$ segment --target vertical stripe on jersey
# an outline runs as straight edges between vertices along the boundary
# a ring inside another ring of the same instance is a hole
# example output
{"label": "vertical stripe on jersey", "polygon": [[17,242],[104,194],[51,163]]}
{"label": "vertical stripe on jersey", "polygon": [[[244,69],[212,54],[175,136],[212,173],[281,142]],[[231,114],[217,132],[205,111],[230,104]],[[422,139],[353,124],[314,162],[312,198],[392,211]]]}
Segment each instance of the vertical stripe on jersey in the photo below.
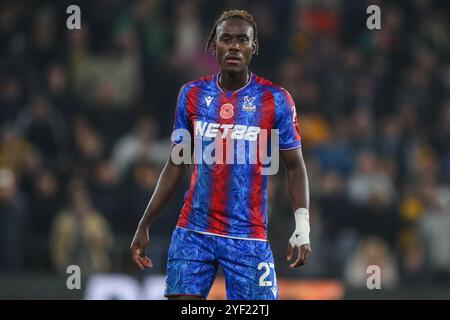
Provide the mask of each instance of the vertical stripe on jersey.
{"label": "vertical stripe on jersey", "polygon": [[[181,211],[178,221],[178,226],[183,227],[188,227],[189,217],[192,211],[192,207],[195,195],[197,190],[197,185],[198,171],[197,164],[194,164],[194,168],[193,173],[191,177],[190,186],[188,191],[186,195],[185,203]],[[190,127],[197,110],[199,103],[199,92],[200,88],[198,86],[194,86],[187,94],[187,111],[189,124],[187,125]],[[191,130],[191,135],[193,136],[194,130]]]}
{"label": "vertical stripe on jersey", "polygon": [[[261,174],[262,166],[260,159],[260,153],[267,153],[265,149],[267,147],[267,141],[265,138],[264,141],[259,141],[257,150],[258,158],[257,164],[253,166],[251,174],[251,181],[249,205],[251,216],[250,220],[251,222],[251,237],[256,238],[267,238],[266,229],[266,196],[265,191],[267,187],[267,179],[268,177]],[[262,129],[268,129],[267,135],[267,139],[270,139],[270,130],[273,126],[275,117],[275,113],[274,96],[267,88],[261,100],[261,105],[259,111],[260,115],[259,126]],[[260,146],[264,149],[260,150]]]}
{"label": "vertical stripe on jersey", "polygon": [[[222,143],[223,157],[223,164],[215,163],[212,167],[211,183],[210,187],[211,191],[211,195],[209,211],[209,218],[208,222],[209,232],[227,235],[228,233],[228,222],[227,207],[229,196],[229,187],[231,166],[226,163],[226,139],[224,139],[218,143]],[[237,94],[233,93],[230,100],[227,97],[225,92],[223,92],[220,97],[220,101],[217,108],[218,119],[220,124],[233,124],[237,110]],[[230,119],[225,119],[220,116],[221,106],[226,103],[231,103],[233,106],[233,115]]]}

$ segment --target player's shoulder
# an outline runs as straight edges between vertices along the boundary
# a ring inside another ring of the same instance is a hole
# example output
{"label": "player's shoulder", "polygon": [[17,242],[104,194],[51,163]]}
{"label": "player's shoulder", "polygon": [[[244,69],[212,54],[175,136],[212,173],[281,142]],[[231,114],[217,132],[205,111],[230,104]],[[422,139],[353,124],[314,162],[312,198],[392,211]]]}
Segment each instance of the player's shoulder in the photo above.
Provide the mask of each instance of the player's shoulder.
{"label": "player's shoulder", "polygon": [[255,79],[255,83],[260,86],[263,89],[271,91],[274,96],[277,96],[281,98],[286,98],[291,97],[289,91],[284,88],[263,77],[256,75],[254,75]]}
{"label": "player's shoulder", "polygon": [[185,93],[196,87],[200,89],[201,89],[212,84],[214,80],[215,76],[216,75],[207,75],[197,79],[189,81],[181,86],[180,92]]}

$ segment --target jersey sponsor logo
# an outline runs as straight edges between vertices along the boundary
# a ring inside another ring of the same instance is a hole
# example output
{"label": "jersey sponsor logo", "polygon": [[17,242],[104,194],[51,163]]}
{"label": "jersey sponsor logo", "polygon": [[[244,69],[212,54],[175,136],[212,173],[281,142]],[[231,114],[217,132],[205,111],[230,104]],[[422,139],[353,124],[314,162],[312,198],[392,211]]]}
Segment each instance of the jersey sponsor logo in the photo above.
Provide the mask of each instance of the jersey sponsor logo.
{"label": "jersey sponsor logo", "polygon": [[256,106],[252,103],[254,103],[255,97],[251,97],[245,96],[243,105],[242,110],[250,112],[252,112],[256,111]]}
{"label": "jersey sponsor logo", "polygon": [[205,101],[208,107],[209,107],[213,99],[213,97],[211,96],[207,96],[206,98],[205,96]]}
{"label": "jersey sponsor logo", "polygon": [[229,103],[226,103],[222,105],[220,113],[220,116],[225,119],[230,119],[232,116],[233,118],[234,113],[233,109],[234,107],[233,105]]}
{"label": "jersey sponsor logo", "polygon": [[[226,124],[210,123],[203,121],[195,121],[195,136],[198,136],[208,138],[214,138],[218,137],[218,133],[220,138],[230,138],[236,140],[241,140],[256,141],[261,130],[260,127],[234,124]],[[229,132],[232,133],[228,136]]]}

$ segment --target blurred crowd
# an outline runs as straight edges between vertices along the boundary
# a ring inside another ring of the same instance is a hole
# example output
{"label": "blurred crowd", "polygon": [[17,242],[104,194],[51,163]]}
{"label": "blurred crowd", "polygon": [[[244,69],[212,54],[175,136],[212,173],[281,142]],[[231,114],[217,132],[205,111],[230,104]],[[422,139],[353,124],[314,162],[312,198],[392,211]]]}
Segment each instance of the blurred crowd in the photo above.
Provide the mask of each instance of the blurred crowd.
{"label": "blurred crowd", "polygon": [[[383,285],[392,287],[404,283],[450,283],[450,65],[449,8],[446,1],[420,0],[407,1],[293,0],[286,1],[126,0],[72,1],[11,1],[0,2],[0,274],[64,272],[69,264],[79,264],[85,272],[137,272],[128,256],[128,247],[137,224],[155,187],[161,169],[168,155],[176,98],[182,83],[219,70],[214,57],[205,52],[205,45],[213,23],[224,9],[239,8],[250,10],[258,24],[260,54],[253,59],[250,70],[286,88],[296,101],[311,192],[312,253],[310,265],[290,272],[285,261],[286,243],[294,225],[283,172],[270,178],[269,199],[269,237],[275,257],[279,277],[338,278],[355,287],[366,285],[366,268],[370,265],[381,266]],[[154,272],[164,273],[168,244],[182,204],[182,194],[188,183],[188,177],[152,229],[149,253],[155,264]],[[368,30],[366,8],[371,4],[380,5],[382,17],[381,30]],[[81,7],[81,30],[68,30],[66,7],[75,3]]]}

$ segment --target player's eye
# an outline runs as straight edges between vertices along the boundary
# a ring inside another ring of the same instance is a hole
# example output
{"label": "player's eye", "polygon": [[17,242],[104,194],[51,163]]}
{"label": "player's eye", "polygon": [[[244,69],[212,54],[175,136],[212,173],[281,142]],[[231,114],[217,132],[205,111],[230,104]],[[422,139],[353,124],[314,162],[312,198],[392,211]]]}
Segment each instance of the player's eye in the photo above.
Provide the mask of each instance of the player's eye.
{"label": "player's eye", "polygon": [[239,39],[240,43],[247,43],[248,41],[249,40],[245,37],[242,37]]}
{"label": "player's eye", "polygon": [[231,42],[231,38],[227,37],[224,37],[222,40],[223,42],[227,44]]}

